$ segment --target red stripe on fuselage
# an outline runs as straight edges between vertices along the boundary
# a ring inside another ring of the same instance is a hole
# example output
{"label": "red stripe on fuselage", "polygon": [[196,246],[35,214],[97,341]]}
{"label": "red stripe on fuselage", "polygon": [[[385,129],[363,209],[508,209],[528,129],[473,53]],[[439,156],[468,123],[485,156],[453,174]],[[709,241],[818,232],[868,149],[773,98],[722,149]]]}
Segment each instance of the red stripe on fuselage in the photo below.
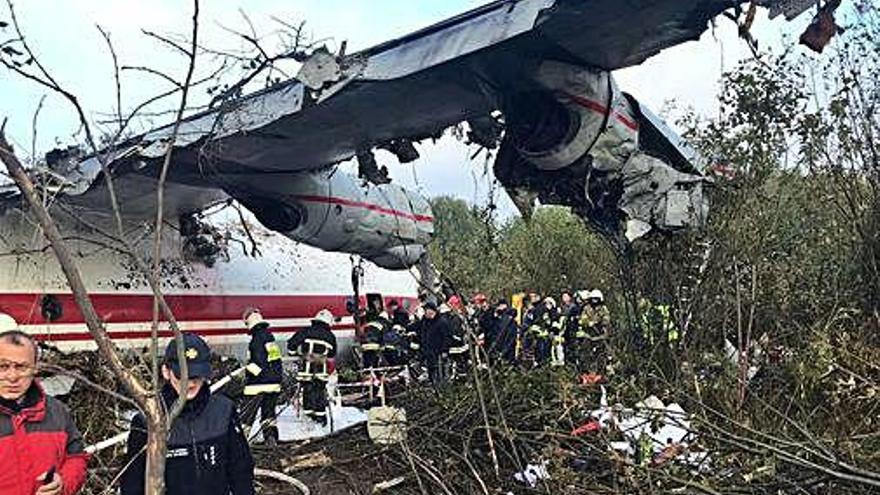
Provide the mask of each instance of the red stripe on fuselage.
{"label": "red stripe on fuselage", "polygon": [[[166,301],[178,321],[217,321],[240,320],[247,308],[259,308],[266,320],[292,318],[310,318],[322,309],[328,309],[337,317],[348,315],[345,303],[348,295],[221,295],[165,295]],[[22,325],[45,324],[82,324],[84,320],[71,294],[53,294],[62,305],[62,317],[50,323],[41,315],[41,301],[44,294],[32,293],[0,294],[0,312],[8,314]],[[148,294],[104,293],[89,296],[99,316],[105,323],[135,323],[152,321],[153,309],[153,296]],[[395,296],[384,296],[386,302],[391,299],[416,301],[415,297]]]}
{"label": "red stripe on fuselage", "polygon": [[355,201],[343,198],[328,196],[304,195],[296,195],[295,198],[302,201],[329,204],[336,204],[349,207],[362,208],[388,215],[405,218],[419,222],[433,222],[434,218],[432,216],[416,214],[393,209],[370,203]]}

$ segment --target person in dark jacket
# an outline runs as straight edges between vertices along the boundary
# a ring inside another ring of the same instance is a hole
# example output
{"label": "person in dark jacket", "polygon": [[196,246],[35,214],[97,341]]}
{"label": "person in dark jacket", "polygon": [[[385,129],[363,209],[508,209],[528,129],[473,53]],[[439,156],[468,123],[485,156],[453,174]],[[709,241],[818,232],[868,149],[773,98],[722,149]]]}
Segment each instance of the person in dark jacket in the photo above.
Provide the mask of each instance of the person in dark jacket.
{"label": "person in dark jacket", "polygon": [[450,340],[448,352],[453,376],[460,376],[465,374],[469,371],[470,350],[467,333],[467,324],[461,312],[461,303],[460,299],[457,295],[453,295],[448,299],[447,303],[438,307],[441,318],[445,319],[450,331]]}
{"label": "person in dark jacket", "polygon": [[409,313],[399,305],[399,302],[395,299],[391,299],[388,304],[388,312],[392,325],[398,325],[405,328],[411,323],[411,317]]}
{"label": "person in dark jacket", "polygon": [[[0,321],[0,327],[8,323],[8,330],[0,333],[0,493],[7,495],[73,495],[79,492],[86,478],[88,456],[84,451],[82,438],[74,423],[70,412],[63,403],[45,394],[38,380],[34,377],[37,367],[37,346],[30,336],[16,329],[17,325],[9,318],[9,322]],[[54,466],[54,475],[47,479],[47,474]]]}
{"label": "person in dark jacket", "polygon": [[378,316],[374,319],[366,324],[364,331],[364,339],[361,344],[362,358],[362,368],[367,369],[379,367],[382,350],[383,339],[387,326],[387,320]]}
{"label": "person in dark jacket", "polygon": [[335,357],[337,349],[336,337],[332,332],[331,327],[334,317],[328,309],[322,309],[313,318],[309,327],[296,333],[287,343],[289,354],[302,356],[303,362],[297,376],[297,380],[302,388],[303,394],[303,413],[321,425],[327,425],[327,409],[328,403],[326,387],[329,376],[328,361]]}
{"label": "person in dark jacket", "polygon": [[517,313],[516,309],[508,306],[505,301],[501,301],[504,303],[497,306],[495,311],[496,317],[493,323],[494,327],[491,333],[492,337],[490,344],[490,353],[494,359],[500,359],[510,364],[515,364],[516,360],[516,343],[518,332],[516,320]]}
{"label": "person in dark jacket", "polygon": [[248,349],[249,355],[249,363],[258,366],[260,371],[255,374],[248,371],[244,390],[245,402],[242,408],[243,421],[246,427],[250,429],[259,409],[264,442],[269,446],[277,445],[278,431],[276,424],[276,405],[281,391],[282,373],[282,352],[269,328],[269,323],[265,321],[259,310],[251,309],[244,314],[245,322],[251,338]]}
{"label": "person in dark jacket", "polygon": [[419,333],[421,342],[420,349],[425,363],[428,369],[429,378],[434,386],[442,385],[445,380],[444,360],[448,354],[451,338],[451,330],[446,319],[440,317],[437,306],[434,302],[430,301],[424,304],[424,315],[421,321]]}
{"label": "person in dark jacket", "polygon": [[[212,395],[207,380],[211,376],[210,349],[198,335],[184,333],[185,355],[188,371],[188,383],[182,383],[179,379],[180,372],[176,343],[173,339],[166,348],[162,374],[166,381],[161,390],[162,399],[170,409],[180,394],[186,394],[187,402],[182,412],[172,423],[169,434],[165,473],[166,495],[254,495],[254,462],[233,402],[222,394]],[[127,468],[122,475],[120,495],[139,495],[145,492],[145,460],[144,449],[147,439],[144,417],[139,414],[133,418],[127,445]]]}

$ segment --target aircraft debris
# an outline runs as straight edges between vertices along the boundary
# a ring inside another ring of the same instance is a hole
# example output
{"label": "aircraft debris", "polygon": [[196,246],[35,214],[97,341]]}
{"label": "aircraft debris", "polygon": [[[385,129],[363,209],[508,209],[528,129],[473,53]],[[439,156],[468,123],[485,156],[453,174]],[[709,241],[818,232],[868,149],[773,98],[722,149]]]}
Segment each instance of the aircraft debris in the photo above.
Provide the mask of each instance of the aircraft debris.
{"label": "aircraft debris", "polygon": [[529,464],[520,472],[514,474],[514,479],[519,482],[531,488],[535,488],[541,480],[545,480],[550,478],[547,461],[543,461],[538,464]]}
{"label": "aircraft debris", "polygon": [[388,490],[397,486],[403,483],[406,479],[405,477],[401,476],[392,479],[374,484],[373,488],[371,493],[379,493]]}
{"label": "aircraft debris", "polygon": [[817,53],[821,53],[834,35],[842,32],[842,28],[835,23],[834,12],[840,6],[841,0],[826,0],[825,4],[821,7],[799,39],[800,43],[806,46]]}
{"label": "aircraft debris", "polygon": [[326,466],[332,464],[332,460],[323,449],[319,451],[295,456],[288,458],[282,459],[281,464],[283,467],[285,472],[290,472],[298,470]]}

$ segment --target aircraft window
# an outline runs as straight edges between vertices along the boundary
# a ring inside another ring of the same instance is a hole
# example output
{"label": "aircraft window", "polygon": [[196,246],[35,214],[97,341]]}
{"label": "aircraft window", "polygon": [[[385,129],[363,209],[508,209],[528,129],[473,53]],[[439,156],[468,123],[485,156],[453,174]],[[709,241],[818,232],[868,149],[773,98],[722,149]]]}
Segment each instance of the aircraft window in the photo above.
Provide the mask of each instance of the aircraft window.
{"label": "aircraft window", "polygon": [[47,294],[42,297],[41,304],[41,313],[44,319],[51,322],[59,320],[63,315],[63,306],[59,299],[55,295]]}

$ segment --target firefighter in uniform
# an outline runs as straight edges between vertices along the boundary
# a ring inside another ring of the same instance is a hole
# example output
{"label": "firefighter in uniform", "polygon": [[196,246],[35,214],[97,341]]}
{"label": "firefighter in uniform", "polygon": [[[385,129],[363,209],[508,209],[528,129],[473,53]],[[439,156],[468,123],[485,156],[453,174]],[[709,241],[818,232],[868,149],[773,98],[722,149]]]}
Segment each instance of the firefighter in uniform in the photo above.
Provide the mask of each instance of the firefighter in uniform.
{"label": "firefighter in uniform", "polygon": [[271,446],[276,444],[278,439],[278,430],[276,424],[276,404],[281,391],[282,371],[282,352],[269,328],[269,323],[264,320],[262,315],[258,309],[250,309],[244,314],[245,324],[251,336],[248,350],[249,354],[248,363],[255,365],[254,370],[259,369],[255,374],[249,371],[246,380],[244,391],[246,403],[243,409],[243,422],[249,428],[253,422],[259,409],[261,418],[263,437],[267,445]]}
{"label": "firefighter in uniform", "polygon": [[362,355],[362,369],[379,368],[382,349],[382,338],[385,332],[386,326],[382,319],[377,318],[367,323],[364,335],[364,341],[361,345]]}
{"label": "firefighter in uniform", "polygon": [[405,340],[405,335],[406,331],[404,327],[393,321],[389,321],[384,326],[384,332],[382,336],[382,356],[387,366],[395,367],[404,365],[406,363],[407,347]]}
{"label": "firefighter in uniform", "polygon": [[589,343],[587,352],[594,363],[597,371],[601,372],[605,370],[607,356],[606,341],[610,335],[611,327],[611,317],[608,309],[604,302],[604,296],[600,290],[594,289],[587,294],[587,299],[581,313],[579,325]]}
{"label": "firefighter in uniform", "polygon": [[531,309],[538,308],[533,315],[527,328],[528,333],[532,336],[534,344],[534,352],[535,366],[547,363],[551,359],[552,339],[558,319],[555,299],[548,297]]}
{"label": "firefighter in uniform", "polygon": [[292,355],[299,355],[303,361],[300,369],[297,374],[297,379],[303,392],[303,403],[302,412],[321,425],[326,425],[328,401],[326,387],[330,372],[329,361],[336,356],[337,344],[335,336],[332,332],[331,327],[334,317],[328,309],[322,309],[313,318],[309,327],[296,333],[288,342],[288,352]]}
{"label": "firefighter in uniform", "polygon": [[679,343],[680,334],[670,306],[662,303],[654,304],[642,297],[639,302],[639,307],[641,318],[642,338],[647,347],[648,352],[658,354],[660,365],[667,377],[671,377],[676,373],[677,367],[674,357],[674,352]]}
{"label": "firefighter in uniform", "polygon": [[530,357],[537,363],[538,338],[541,332],[540,325],[544,310],[544,306],[541,302],[541,298],[539,294],[531,291],[528,295],[528,303],[522,321],[522,351],[523,357],[527,359]]}
{"label": "firefighter in uniform", "polygon": [[450,330],[450,340],[449,355],[450,363],[453,368],[454,375],[460,375],[467,372],[469,359],[469,349],[464,318],[460,313],[461,304],[459,296],[452,295],[448,300],[447,304],[441,305],[439,309],[441,318],[445,319]]}

